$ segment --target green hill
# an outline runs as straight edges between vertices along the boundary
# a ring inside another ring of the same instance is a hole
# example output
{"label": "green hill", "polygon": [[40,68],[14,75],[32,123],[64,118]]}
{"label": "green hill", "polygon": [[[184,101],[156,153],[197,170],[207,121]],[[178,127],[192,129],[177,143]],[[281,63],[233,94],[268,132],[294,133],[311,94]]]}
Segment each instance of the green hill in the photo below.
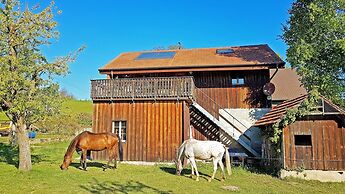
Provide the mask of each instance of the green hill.
{"label": "green hill", "polygon": [[[62,111],[74,114],[85,113],[92,114],[92,101],[82,100],[67,100],[63,102],[62,107]],[[0,112],[0,120],[8,120],[7,116],[2,112]]]}
{"label": "green hill", "polygon": [[62,111],[72,113],[78,114],[79,113],[87,113],[92,114],[92,101],[80,100],[68,100],[64,102],[63,101],[62,107]]}

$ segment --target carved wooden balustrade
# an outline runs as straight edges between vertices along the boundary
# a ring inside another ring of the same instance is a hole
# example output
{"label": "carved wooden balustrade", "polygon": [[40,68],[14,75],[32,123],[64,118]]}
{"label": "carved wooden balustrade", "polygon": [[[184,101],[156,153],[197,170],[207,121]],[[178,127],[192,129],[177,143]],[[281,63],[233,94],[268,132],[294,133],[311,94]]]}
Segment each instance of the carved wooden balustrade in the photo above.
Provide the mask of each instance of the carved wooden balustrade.
{"label": "carved wooden balustrade", "polygon": [[192,76],[186,76],[182,77],[158,77],[136,78],[103,79],[99,80],[91,80],[91,97],[93,101],[102,100],[166,100],[173,99],[188,100],[192,98],[193,92],[195,86],[193,80]]}

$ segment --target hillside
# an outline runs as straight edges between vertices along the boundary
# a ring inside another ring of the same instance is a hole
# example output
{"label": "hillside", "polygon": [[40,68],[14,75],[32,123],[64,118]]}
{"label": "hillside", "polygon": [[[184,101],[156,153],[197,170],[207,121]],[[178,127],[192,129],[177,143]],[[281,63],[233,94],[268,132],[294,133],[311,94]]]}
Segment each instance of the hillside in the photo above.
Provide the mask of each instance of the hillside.
{"label": "hillside", "polygon": [[92,114],[92,101],[80,100],[66,100],[62,105],[62,111],[65,112],[74,113],[76,114],[81,113],[85,113]]}
{"label": "hillside", "polygon": [[[74,114],[85,113],[92,114],[92,101],[80,100],[68,100],[62,103],[62,111]],[[0,112],[0,121],[3,120],[8,120],[7,116],[2,112]]]}

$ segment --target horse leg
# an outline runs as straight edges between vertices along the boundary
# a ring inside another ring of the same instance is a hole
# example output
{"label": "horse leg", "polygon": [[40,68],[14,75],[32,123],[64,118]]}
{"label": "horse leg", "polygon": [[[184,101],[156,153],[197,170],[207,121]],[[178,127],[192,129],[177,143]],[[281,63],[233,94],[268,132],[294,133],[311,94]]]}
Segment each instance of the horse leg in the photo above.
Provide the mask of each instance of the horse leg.
{"label": "horse leg", "polygon": [[221,159],[220,159],[218,163],[222,171],[222,181],[226,179],[225,178],[224,166]]}
{"label": "horse leg", "polygon": [[104,171],[108,168],[110,168],[110,163],[113,157],[113,152],[110,150],[108,150],[108,161],[106,165],[104,166],[103,167],[103,171]]}
{"label": "horse leg", "polygon": [[[192,164],[191,167],[191,173],[190,177],[193,178],[194,172],[194,168]],[[189,161],[191,160],[187,159],[187,165],[191,162]]]}
{"label": "horse leg", "polygon": [[87,166],[86,163],[87,154],[87,150],[83,150],[82,153],[83,167],[83,168],[86,172],[87,168],[86,170]]}
{"label": "horse leg", "polygon": [[217,169],[218,159],[213,158],[213,170],[214,170],[212,175],[210,179],[207,181],[211,182],[212,179],[214,179]]}
{"label": "horse leg", "polygon": [[199,175],[196,164],[194,157],[190,157],[189,159],[191,163],[193,169],[193,167],[194,167],[196,174],[197,178],[196,176],[196,181],[199,181]]}
{"label": "horse leg", "polygon": [[114,156],[114,169],[118,168],[117,167],[117,155],[115,151]]}
{"label": "horse leg", "polygon": [[78,168],[83,169],[83,153],[81,153],[80,162],[80,167]]}

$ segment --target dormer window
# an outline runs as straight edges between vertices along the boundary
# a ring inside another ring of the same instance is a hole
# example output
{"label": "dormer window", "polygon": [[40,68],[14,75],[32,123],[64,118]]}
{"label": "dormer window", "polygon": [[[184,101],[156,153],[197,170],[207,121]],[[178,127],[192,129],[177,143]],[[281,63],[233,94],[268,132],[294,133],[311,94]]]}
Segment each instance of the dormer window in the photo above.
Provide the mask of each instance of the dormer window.
{"label": "dormer window", "polygon": [[240,76],[236,76],[231,79],[232,80],[232,84],[233,86],[237,86],[244,85],[245,81],[244,76],[242,75]]}
{"label": "dormer window", "polygon": [[233,49],[217,49],[216,52],[216,54],[223,55],[227,55],[235,52],[234,51]]}

